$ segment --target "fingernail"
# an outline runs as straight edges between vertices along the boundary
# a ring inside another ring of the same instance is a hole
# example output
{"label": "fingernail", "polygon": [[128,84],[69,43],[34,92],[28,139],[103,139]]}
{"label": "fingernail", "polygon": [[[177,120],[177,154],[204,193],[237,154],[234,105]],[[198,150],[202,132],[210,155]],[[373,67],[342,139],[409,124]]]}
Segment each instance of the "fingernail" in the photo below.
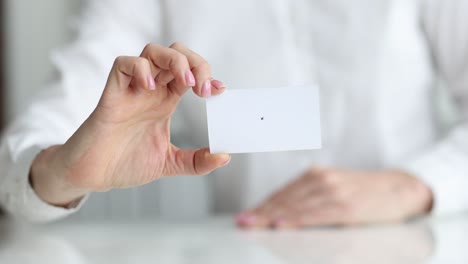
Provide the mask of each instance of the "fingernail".
{"label": "fingernail", "polygon": [[223,166],[227,165],[230,161],[231,160],[231,156],[229,154],[223,153],[221,154],[214,154],[216,155],[218,159],[222,159],[223,161],[222,166]]}
{"label": "fingernail", "polygon": [[230,155],[229,157],[224,164],[224,166],[225,166],[230,163],[231,159]]}
{"label": "fingernail", "polygon": [[240,213],[242,214],[237,215],[236,219],[236,223],[241,226],[250,226],[254,225],[256,221],[256,217],[253,215],[245,213]]}
{"label": "fingernail", "polygon": [[185,74],[185,76],[186,82],[188,86],[195,86],[195,79],[193,73],[192,74],[191,70],[187,70]]}
{"label": "fingernail", "polygon": [[226,87],[224,83],[218,80],[212,80],[211,82],[212,86],[216,88],[217,89],[221,89]]}
{"label": "fingernail", "polygon": [[208,80],[207,80],[203,83],[201,93],[202,93],[202,97],[205,97],[206,98],[211,96],[211,82]]}
{"label": "fingernail", "polygon": [[156,88],[155,80],[154,79],[152,75],[148,75],[147,80],[149,89],[151,90],[155,90]]}

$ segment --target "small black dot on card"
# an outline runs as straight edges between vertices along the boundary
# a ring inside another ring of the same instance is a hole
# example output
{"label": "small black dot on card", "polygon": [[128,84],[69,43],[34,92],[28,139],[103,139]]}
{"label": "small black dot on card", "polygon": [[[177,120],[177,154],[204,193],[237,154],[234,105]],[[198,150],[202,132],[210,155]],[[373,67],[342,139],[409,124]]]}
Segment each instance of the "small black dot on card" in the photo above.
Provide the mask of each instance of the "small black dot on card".
{"label": "small black dot on card", "polygon": [[264,120],[264,117],[261,117],[261,120]]}

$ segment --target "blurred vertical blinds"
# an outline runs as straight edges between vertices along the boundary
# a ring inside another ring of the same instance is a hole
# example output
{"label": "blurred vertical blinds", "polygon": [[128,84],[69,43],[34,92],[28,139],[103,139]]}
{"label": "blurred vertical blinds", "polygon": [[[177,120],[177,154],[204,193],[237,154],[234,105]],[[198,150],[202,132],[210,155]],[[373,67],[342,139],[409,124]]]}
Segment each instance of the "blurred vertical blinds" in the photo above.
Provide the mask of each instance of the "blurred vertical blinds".
{"label": "blurred vertical blinds", "polygon": [[[5,85],[5,77],[4,79],[5,72],[4,68],[5,58],[4,59],[5,47],[4,43],[5,25],[4,4],[4,0],[0,1],[0,133],[2,130],[4,121],[5,103],[4,89]],[[2,216],[3,212],[1,208],[0,209],[0,216]]]}
{"label": "blurred vertical blinds", "polygon": [[4,123],[5,101],[5,75],[5,68],[4,70],[5,59],[4,55],[5,51],[5,47],[4,43],[5,43],[4,37],[5,33],[5,24],[4,5],[4,1],[0,1],[0,132],[2,128]]}

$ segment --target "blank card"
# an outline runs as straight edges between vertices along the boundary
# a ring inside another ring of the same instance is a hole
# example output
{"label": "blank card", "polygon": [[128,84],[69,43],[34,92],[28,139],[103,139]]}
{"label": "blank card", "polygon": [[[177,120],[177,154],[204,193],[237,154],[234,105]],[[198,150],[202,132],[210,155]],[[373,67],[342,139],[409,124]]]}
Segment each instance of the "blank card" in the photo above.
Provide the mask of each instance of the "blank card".
{"label": "blank card", "polygon": [[240,153],[263,152],[321,149],[321,135],[319,98],[317,85],[310,86],[275,88],[227,90],[223,94],[206,99],[207,117],[208,122],[209,142],[211,153]]}

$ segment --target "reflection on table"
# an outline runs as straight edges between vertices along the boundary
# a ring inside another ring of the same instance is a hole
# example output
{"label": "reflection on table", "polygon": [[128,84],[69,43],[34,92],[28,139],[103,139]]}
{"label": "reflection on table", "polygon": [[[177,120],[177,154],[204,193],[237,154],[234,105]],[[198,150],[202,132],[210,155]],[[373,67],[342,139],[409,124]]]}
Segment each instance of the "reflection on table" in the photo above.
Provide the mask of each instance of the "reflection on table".
{"label": "reflection on table", "polygon": [[0,263],[60,263],[69,264],[114,263],[293,263],[412,263],[468,263],[468,253],[465,246],[468,241],[468,216],[461,216],[448,219],[421,220],[400,225],[362,227],[349,229],[331,228],[320,228],[298,231],[242,231],[235,228],[230,217],[218,217],[187,223],[158,220],[143,220],[135,222],[76,222],[68,221],[42,226],[33,226],[19,223],[6,219],[0,222]]}

